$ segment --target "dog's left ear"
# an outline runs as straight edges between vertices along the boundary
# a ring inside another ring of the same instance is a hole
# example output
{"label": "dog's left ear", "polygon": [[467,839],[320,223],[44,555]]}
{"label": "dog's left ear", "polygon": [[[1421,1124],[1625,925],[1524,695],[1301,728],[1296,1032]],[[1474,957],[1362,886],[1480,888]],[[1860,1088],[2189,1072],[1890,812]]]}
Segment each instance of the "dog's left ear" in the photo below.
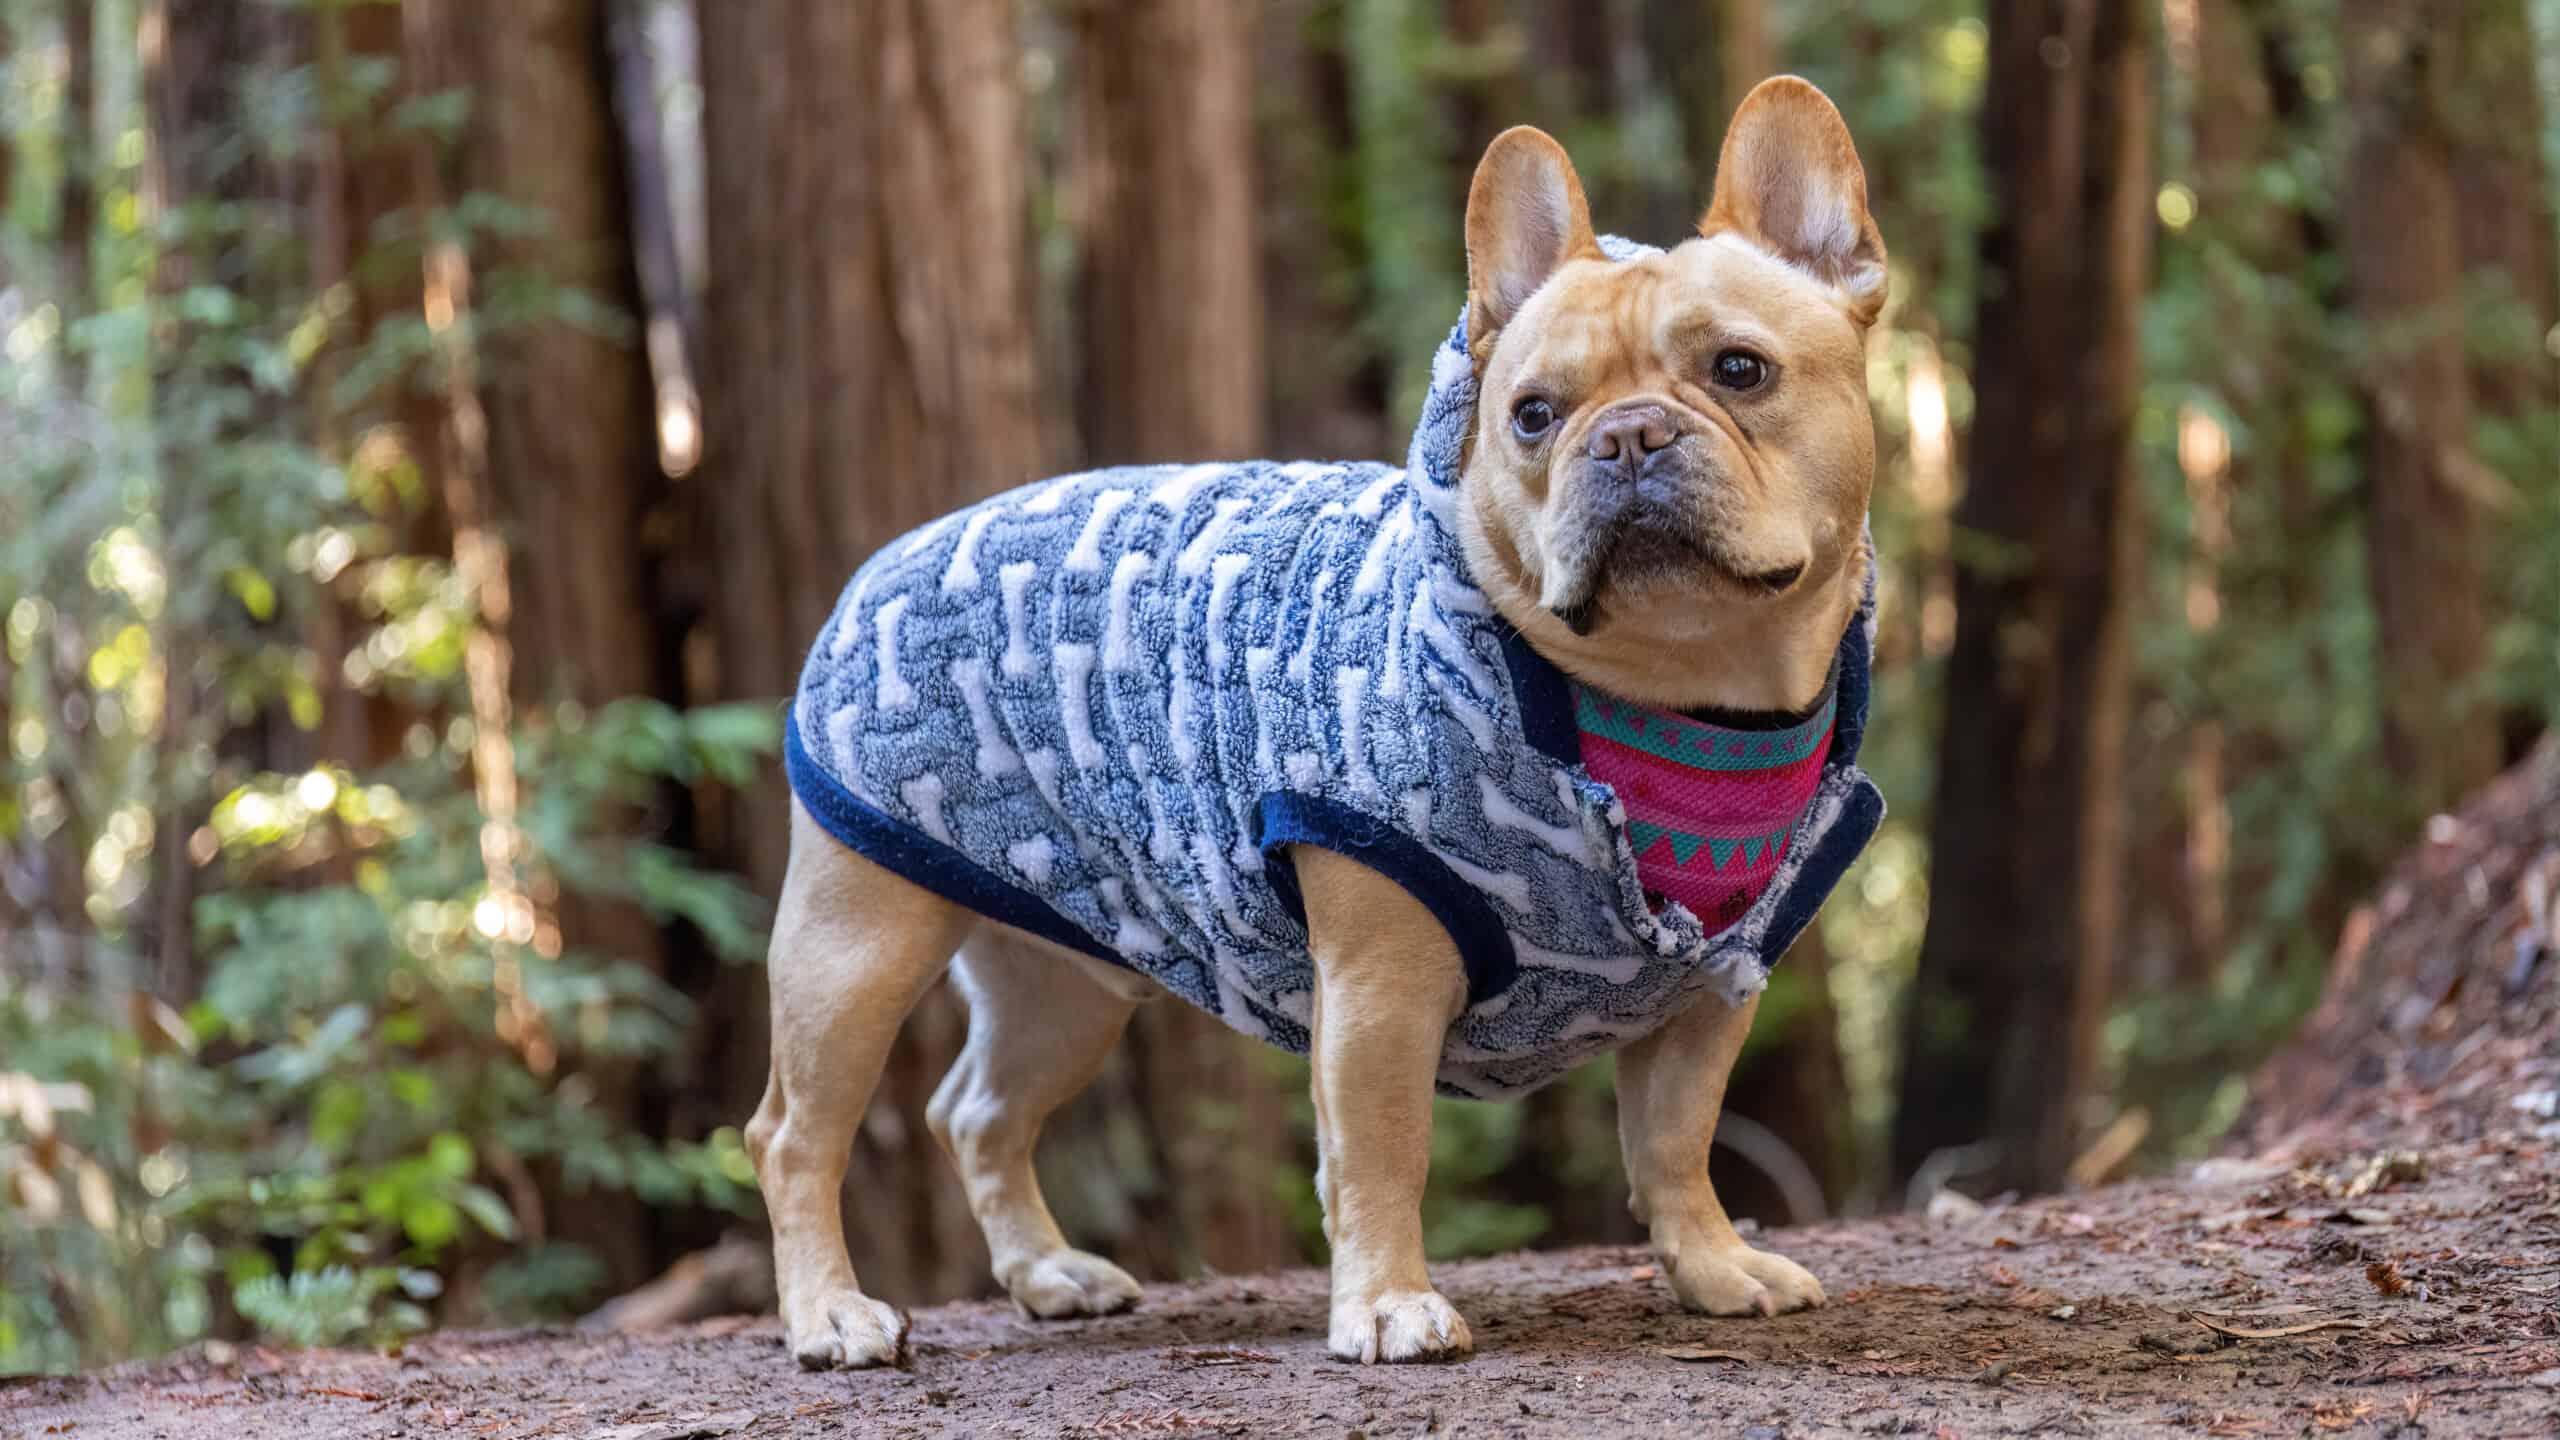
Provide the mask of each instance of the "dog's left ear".
{"label": "dog's left ear", "polygon": [[1702,235],[1735,234],[1839,288],[1856,323],[1871,325],[1882,309],[1887,290],[1886,250],[1867,204],[1864,172],[1844,119],[1820,89],[1796,76],[1778,76],[1762,82],[1746,96],[1731,123],[1722,146],[1711,204],[1699,227]]}

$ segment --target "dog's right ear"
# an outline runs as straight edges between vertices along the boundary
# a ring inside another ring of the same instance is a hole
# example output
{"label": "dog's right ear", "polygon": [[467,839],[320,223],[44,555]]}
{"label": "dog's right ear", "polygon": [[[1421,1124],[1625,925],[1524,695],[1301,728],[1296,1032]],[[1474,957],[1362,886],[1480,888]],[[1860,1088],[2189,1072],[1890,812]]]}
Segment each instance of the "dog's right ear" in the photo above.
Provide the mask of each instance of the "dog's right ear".
{"label": "dog's right ear", "polygon": [[1517,126],[1494,138],[1473,176],[1466,216],[1466,245],[1469,289],[1468,346],[1480,371],[1501,330],[1538,288],[1568,259],[1601,256],[1582,187],[1566,152],[1554,139],[1532,126]]}

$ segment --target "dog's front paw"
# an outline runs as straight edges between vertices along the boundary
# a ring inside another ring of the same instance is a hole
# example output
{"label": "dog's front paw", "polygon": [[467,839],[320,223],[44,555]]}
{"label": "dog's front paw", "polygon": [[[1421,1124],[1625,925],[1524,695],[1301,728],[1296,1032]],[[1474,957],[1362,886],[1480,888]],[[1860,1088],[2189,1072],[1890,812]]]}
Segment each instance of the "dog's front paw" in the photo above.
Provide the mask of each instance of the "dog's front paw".
{"label": "dog's front paw", "polygon": [[909,1330],[907,1317],[897,1309],[848,1288],[793,1308],[786,1320],[791,1348],[800,1365],[805,1369],[862,1368],[899,1363]]}
{"label": "dog's front paw", "polygon": [[1756,1250],[1736,1240],[1724,1246],[1685,1248],[1665,1268],[1673,1290],[1685,1308],[1718,1316],[1777,1315],[1826,1304],[1822,1284],[1808,1271],[1783,1256]]}
{"label": "dog's front paw", "polygon": [[1130,1308],[1140,1296],[1139,1284],[1119,1267],[1096,1255],[1063,1248],[1020,1266],[1006,1278],[1007,1289],[1020,1307],[1031,1316],[1048,1319],[1109,1314]]}
{"label": "dog's front paw", "polygon": [[1444,1298],[1432,1290],[1391,1292],[1370,1299],[1338,1301],[1331,1310],[1328,1347],[1335,1357],[1364,1364],[1450,1359],[1470,1352],[1473,1338],[1465,1321]]}

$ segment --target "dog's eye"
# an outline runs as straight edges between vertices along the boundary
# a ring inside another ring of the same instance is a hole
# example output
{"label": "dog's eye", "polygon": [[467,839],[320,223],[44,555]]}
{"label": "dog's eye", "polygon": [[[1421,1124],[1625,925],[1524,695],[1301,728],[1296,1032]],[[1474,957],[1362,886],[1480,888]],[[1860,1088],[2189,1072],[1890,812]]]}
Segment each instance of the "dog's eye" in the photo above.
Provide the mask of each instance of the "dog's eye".
{"label": "dog's eye", "polygon": [[1747,350],[1729,349],[1719,353],[1713,360],[1712,372],[1715,383],[1722,388],[1737,391],[1751,391],[1766,383],[1770,367],[1763,358]]}
{"label": "dog's eye", "polygon": [[1555,415],[1549,402],[1533,396],[1516,403],[1513,413],[1515,431],[1524,440],[1536,440],[1554,425]]}

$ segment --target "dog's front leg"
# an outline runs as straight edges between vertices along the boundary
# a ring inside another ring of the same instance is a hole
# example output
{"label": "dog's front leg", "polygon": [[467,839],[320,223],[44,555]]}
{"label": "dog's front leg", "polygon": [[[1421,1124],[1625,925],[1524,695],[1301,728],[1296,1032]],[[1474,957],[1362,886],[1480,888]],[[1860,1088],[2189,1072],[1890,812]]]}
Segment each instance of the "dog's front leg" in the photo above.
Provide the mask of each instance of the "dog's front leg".
{"label": "dog's front leg", "polygon": [[1622,1146],[1635,1218],[1646,1225],[1675,1293],[1686,1307],[1717,1315],[1774,1315],[1825,1303],[1823,1288],[1811,1273],[1784,1257],[1751,1248],[1736,1233],[1709,1180],[1708,1158],[1728,1079],[1757,1006],[1757,997],[1737,1007],[1710,995],[1701,998],[1657,1031],[1620,1051],[1616,1078]]}
{"label": "dog's front leg", "polygon": [[1465,1003],[1465,978],[1459,956],[1445,929],[1411,895],[1365,866],[1332,852],[1300,847],[1293,853],[1307,909],[1316,969],[1311,1054],[1319,1156],[1317,1182],[1333,1254],[1329,1346],[1336,1357],[1366,1363],[1444,1358],[1465,1353],[1473,1343],[1466,1323],[1429,1282],[1423,1244],[1421,1204],[1429,1166],[1434,1078],[1448,1027]]}

